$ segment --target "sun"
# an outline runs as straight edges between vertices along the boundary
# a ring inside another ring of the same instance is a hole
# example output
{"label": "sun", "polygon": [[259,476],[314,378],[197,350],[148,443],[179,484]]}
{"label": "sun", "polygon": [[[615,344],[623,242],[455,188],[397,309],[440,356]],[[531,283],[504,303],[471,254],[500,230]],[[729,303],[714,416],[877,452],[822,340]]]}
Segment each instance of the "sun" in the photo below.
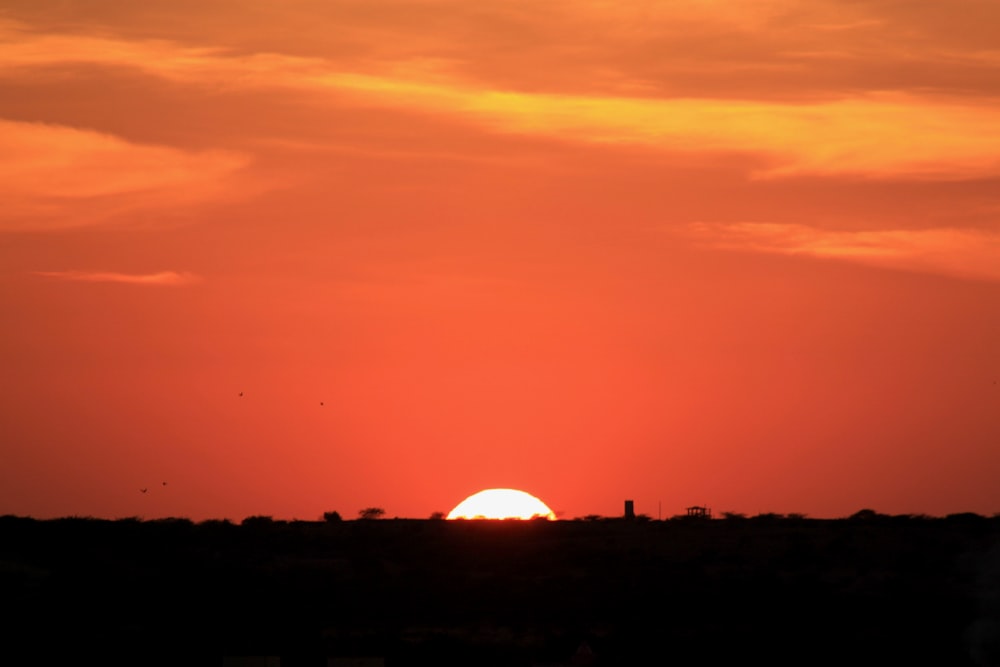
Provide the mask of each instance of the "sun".
{"label": "sun", "polygon": [[540,518],[555,520],[556,516],[544,502],[526,492],[514,489],[499,488],[484,490],[471,495],[461,502],[448,514],[447,519],[527,519]]}

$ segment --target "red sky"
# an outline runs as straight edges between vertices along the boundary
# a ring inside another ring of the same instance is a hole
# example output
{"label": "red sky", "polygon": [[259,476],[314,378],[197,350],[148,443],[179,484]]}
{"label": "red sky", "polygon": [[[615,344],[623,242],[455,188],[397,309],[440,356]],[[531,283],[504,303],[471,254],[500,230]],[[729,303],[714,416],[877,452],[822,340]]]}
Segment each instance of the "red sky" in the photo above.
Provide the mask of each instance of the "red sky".
{"label": "red sky", "polygon": [[563,516],[618,515],[629,498],[641,514],[670,516],[695,503],[723,511],[839,517],[866,508],[892,513],[1000,512],[1000,5],[994,1],[699,0],[650,2],[394,0],[4,1],[0,16],[0,513],[38,516],[241,518],[257,514],[304,519],[380,505],[388,516],[424,518],[490,486],[524,489]]}

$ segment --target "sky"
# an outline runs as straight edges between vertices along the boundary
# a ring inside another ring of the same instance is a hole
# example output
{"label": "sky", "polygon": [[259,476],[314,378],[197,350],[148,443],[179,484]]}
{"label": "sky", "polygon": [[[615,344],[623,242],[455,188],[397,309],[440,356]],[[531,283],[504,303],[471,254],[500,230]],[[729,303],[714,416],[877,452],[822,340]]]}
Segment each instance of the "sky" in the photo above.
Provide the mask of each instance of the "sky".
{"label": "sky", "polygon": [[425,518],[484,488],[518,488],[539,497],[562,518],[621,515],[626,498],[651,518],[674,516],[691,504],[750,515],[769,512],[836,518],[867,508],[890,514],[1000,513],[1000,5],[993,0],[662,0],[645,2],[481,0],[1,0],[0,34],[0,515],[317,519],[330,510],[352,519],[362,507],[382,507],[386,517]]}

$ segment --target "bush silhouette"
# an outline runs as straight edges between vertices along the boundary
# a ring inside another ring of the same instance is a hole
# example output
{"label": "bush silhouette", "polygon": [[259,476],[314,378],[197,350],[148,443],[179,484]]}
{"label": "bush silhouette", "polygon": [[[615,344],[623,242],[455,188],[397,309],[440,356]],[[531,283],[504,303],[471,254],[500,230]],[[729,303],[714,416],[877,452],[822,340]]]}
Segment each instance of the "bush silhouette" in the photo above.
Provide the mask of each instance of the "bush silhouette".
{"label": "bush silhouette", "polygon": [[242,526],[269,526],[275,523],[273,517],[265,515],[252,515],[254,516],[249,516],[243,519],[241,523]]}
{"label": "bush silhouette", "polygon": [[369,520],[381,518],[385,513],[385,509],[378,507],[369,507],[359,510],[359,518]]}

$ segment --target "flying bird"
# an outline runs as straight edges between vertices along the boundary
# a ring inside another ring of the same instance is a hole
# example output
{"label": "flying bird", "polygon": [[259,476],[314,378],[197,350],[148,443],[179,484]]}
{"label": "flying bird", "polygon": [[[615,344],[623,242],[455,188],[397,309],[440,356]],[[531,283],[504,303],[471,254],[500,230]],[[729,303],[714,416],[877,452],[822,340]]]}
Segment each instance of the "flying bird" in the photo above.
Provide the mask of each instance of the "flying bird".
{"label": "flying bird", "polygon": [[144,488],[140,489],[141,493],[146,494],[148,489],[147,488]]}
{"label": "flying bird", "polygon": [[239,394],[240,397],[243,397],[244,396],[244,392],[242,391],[240,391]]}

